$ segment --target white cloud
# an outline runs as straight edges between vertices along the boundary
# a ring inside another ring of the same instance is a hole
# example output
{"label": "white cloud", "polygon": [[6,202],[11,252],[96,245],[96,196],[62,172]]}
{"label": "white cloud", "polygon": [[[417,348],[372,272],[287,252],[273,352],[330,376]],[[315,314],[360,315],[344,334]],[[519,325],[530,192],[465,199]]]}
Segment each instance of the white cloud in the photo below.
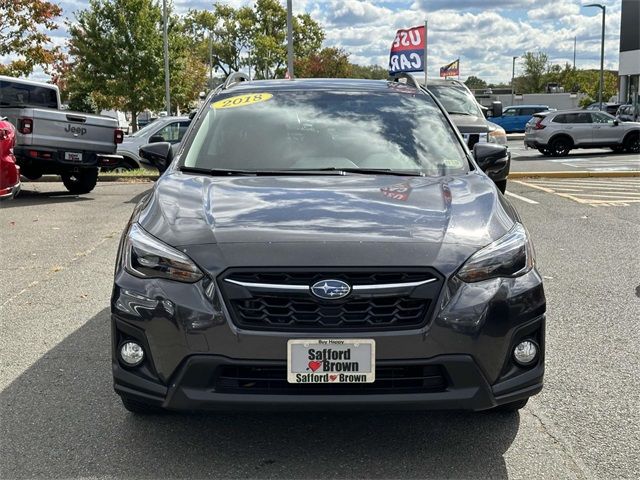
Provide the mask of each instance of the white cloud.
{"label": "white cloud", "polygon": [[[360,64],[387,64],[390,45],[397,29],[421,24],[426,17],[429,22],[429,75],[437,75],[440,66],[460,56],[462,76],[476,75],[492,82],[507,81],[511,75],[511,58],[529,51],[542,51],[548,54],[552,62],[562,64],[573,59],[573,39],[577,36],[577,67],[582,68],[599,68],[601,15],[597,8],[581,8],[583,0],[293,0],[294,13],[308,13],[325,27],[326,36],[325,46],[340,46],[350,53],[350,60]],[[616,69],[618,61],[620,12],[620,0],[604,0],[607,5],[606,67]],[[175,9],[181,14],[192,8],[213,9],[213,0],[174,0]],[[72,12],[88,6],[87,0],[60,0],[67,17],[73,18]],[[229,0],[225,2],[235,7],[254,4],[254,0]],[[63,45],[67,30],[60,30],[54,34],[56,45]],[[279,0],[284,5],[287,0]]]}

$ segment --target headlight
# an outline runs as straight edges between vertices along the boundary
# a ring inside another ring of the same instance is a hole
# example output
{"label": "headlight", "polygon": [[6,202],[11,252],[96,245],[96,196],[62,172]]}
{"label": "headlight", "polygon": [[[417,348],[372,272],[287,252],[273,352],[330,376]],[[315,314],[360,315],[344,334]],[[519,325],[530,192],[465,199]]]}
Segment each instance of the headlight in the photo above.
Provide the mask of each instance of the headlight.
{"label": "headlight", "polygon": [[480,250],[470,257],[458,272],[457,277],[468,283],[481,281],[497,277],[515,277],[525,274],[533,268],[534,262],[533,248],[523,225],[516,223],[511,230],[502,237]]}
{"label": "headlight", "polygon": [[135,276],[145,278],[164,278],[184,282],[192,283],[201,279],[203,274],[190,258],[181,252],[165,244],[149,234],[138,225],[134,223],[126,236],[123,253],[123,261],[126,271]]}
{"label": "headlight", "polygon": [[495,129],[488,132],[488,143],[495,143],[501,145],[507,145],[507,140],[506,131],[500,127]]}

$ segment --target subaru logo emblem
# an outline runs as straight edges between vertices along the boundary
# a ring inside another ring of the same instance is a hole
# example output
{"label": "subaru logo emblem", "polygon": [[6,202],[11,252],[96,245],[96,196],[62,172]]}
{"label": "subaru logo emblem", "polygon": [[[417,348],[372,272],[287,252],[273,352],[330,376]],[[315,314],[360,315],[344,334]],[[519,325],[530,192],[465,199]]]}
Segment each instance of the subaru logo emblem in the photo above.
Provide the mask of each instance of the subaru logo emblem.
{"label": "subaru logo emblem", "polygon": [[312,294],[321,299],[339,299],[348,295],[352,288],[346,283],[342,281],[329,279],[330,280],[322,280],[312,285],[311,290]]}

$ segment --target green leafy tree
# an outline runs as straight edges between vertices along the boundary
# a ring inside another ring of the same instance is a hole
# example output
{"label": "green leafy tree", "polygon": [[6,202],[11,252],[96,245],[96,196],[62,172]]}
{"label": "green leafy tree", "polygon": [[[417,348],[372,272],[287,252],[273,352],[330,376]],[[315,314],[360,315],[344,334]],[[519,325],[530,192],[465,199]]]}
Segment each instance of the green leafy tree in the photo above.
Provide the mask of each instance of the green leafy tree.
{"label": "green leafy tree", "polygon": [[350,78],[375,79],[387,79],[389,75],[387,68],[378,65],[374,65],[364,66],[355,64],[351,64]]}
{"label": "green leafy tree", "polygon": [[132,115],[132,123],[135,127],[138,113],[148,108],[156,108],[162,104],[163,82],[161,9],[154,0],[90,0],[88,9],[76,13],[76,22],[70,25],[69,51],[73,59],[72,64],[75,84],[87,87],[91,90],[91,98],[99,109],[109,108],[129,111]]}
{"label": "green leafy tree", "polygon": [[475,76],[469,76],[465,82],[464,82],[466,86],[470,89],[483,89],[487,87],[487,82]]}
{"label": "green leafy tree", "polygon": [[[249,46],[250,50],[249,62],[255,67],[256,78],[273,78],[285,76],[287,56],[286,39],[286,11],[278,0],[257,0],[253,11],[254,19],[254,25]],[[324,32],[321,26],[307,14],[293,17],[294,53],[295,58],[302,58],[320,50],[324,36]]]}
{"label": "green leafy tree", "polygon": [[198,54],[192,38],[187,33],[186,24],[179,17],[174,16],[169,23],[169,50],[170,92],[172,111],[185,110],[197,97],[199,92],[205,88],[207,67]]}
{"label": "green leafy tree", "polygon": [[538,93],[544,91],[544,75],[549,71],[549,58],[547,54],[543,52],[526,52],[522,57],[524,65],[524,74],[517,80],[517,91],[521,93]]}
{"label": "green leafy tree", "polygon": [[307,56],[296,60],[295,65],[295,72],[296,76],[306,78],[345,78],[351,75],[352,64],[349,62],[348,55],[344,50],[337,48],[325,48],[317,53],[311,53]]}
{"label": "green leafy tree", "polygon": [[0,0],[0,57],[14,54],[18,58],[6,64],[0,64],[0,74],[16,76],[29,75],[36,66],[42,66],[46,73],[59,57],[60,49],[51,45],[51,38],[44,32],[58,28],[54,20],[62,13],[61,8],[55,3],[44,0]]}
{"label": "green leafy tree", "polygon": [[213,11],[195,10],[190,10],[185,19],[185,31],[192,39],[194,43],[194,49],[199,58],[215,72],[219,71],[225,76],[235,71],[239,71],[245,62],[253,29],[255,17],[250,7],[243,7],[236,9],[228,5],[215,3]]}

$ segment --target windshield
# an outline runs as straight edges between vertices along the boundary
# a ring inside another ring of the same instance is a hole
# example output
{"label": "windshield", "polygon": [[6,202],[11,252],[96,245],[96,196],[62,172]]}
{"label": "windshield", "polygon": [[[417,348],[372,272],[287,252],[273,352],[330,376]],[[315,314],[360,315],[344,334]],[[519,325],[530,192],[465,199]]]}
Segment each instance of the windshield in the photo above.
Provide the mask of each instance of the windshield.
{"label": "windshield", "polygon": [[130,137],[138,137],[143,136],[148,133],[159,125],[158,120],[156,119],[146,125],[142,128],[131,134]]}
{"label": "windshield", "polygon": [[429,85],[428,89],[442,104],[449,114],[456,114],[478,116],[483,116],[474,97],[468,93],[465,89],[453,86],[439,85]]}
{"label": "windshield", "polygon": [[433,175],[467,170],[468,165],[464,151],[453,130],[437,106],[428,96],[409,90],[400,92],[374,92],[278,91],[271,93],[260,92],[216,97],[199,125],[182,163],[186,167],[209,169],[292,171],[326,169],[354,169],[410,171]]}

